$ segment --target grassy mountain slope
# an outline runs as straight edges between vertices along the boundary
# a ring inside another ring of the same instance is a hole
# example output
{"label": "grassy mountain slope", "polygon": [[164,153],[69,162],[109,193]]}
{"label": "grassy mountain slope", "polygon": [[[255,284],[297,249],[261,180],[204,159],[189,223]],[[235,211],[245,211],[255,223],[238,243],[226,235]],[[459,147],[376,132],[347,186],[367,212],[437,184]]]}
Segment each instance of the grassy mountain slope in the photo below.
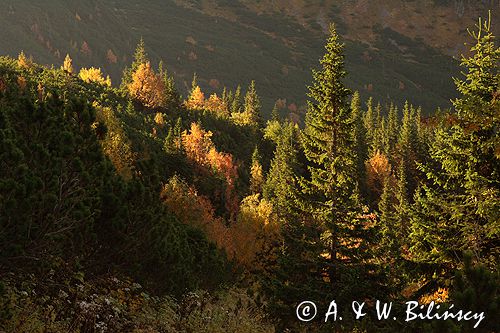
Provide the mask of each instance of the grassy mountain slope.
{"label": "grassy mountain slope", "polygon": [[[16,56],[22,49],[40,63],[61,64],[66,52],[72,56],[76,67],[99,64],[118,83],[123,68],[130,63],[131,54],[140,36],[144,37],[152,59],[163,59],[170,71],[174,73],[180,92],[185,93],[190,84],[193,73],[197,71],[200,84],[206,93],[220,92],[223,86],[233,89],[240,83],[245,86],[255,78],[258,90],[263,99],[264,113],[268,115],[276,99],[286,99],[289,110],[305,105],[305,87],[310,81],[310,68],[317,66],[317,60],[323,51],[323,29],[331,19],[337,23],[347,42],[346,59],[349,72],[348,85],[353,88],[384,102],[392,99],[401,104],[407,96],[412,96],[414,103],[424,106],[428,112],[437,106],[447,106],[454,95],[454,87],[449,77],[457,75],[457,62],[448,56],[461,50],[456,46],[465,39],[465,31],[457,28],[474,24],[470,18],[485,13],[486,8],[496,8],[496,1],[467,2],[461,6],[460,2],[442,1],[384,1],[251,1],[195,0],[171,1],[147,0],[143,2],[99,0],[85,2],[54,0],[38,4],[23,0],[4,0],[0,6],[0,20],[4,22],[0,37],[0,53]],[[407,14],[412,18],[413,26],[405,21]]]}

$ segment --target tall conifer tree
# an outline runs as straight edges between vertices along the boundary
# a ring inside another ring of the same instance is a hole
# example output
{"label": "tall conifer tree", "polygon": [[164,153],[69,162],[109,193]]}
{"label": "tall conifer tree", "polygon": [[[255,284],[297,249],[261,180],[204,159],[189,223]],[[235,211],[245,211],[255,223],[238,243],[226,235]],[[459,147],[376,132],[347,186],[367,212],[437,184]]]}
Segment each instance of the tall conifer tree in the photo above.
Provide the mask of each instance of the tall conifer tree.
{"label": "tall conifer tree", "polygon": [[317,223],[322,237],[318,241],[321,246],[321,253],[316,253],[324,280],[330,282],[324,287],[330,292],[334,292],[340,300],[344,297],[358,295],[366,285],[352,284],[349,279],[362,277],[367,273],[364,258],[369,252],[366,246],[368,228],[361,217],[361,211],[356,191],[356,153],[353,149],[353,127],[351,110],[347,102],[350,92],[342,82],[346,74],[344,67],[343,44],[339,42],[339,38],[333,25],[331,25],[329,38],[326,45],[326,53],[320,62],[322,67],[319,71],[313,70],[313,84],[309,88],[309,100],[302,140],[304,153],[308,163],[309,177],[302,179],[302,206],[306,216]]}
{"label": "tall conifer tree", "polygon": [[261,161],[261,157],[257,146],[256,146],[252,155],[251,165],[250,172],[250,190],[252,194],[262,193],[262,188],[264,181],[263,171]]}
{"label": "tall conifer tree", "polygon": [[231,108],[230,107],[231,113],[232,114],[241,112],[241,87],[239,84],[235,91],[232,101]]}
{"label": "tall conifer tree", "polygon": [[[379,214],[379,228],[381,249],[384,251],[383,256],[386,258],[395,259],[395,254],[399,253],[399,247],[400,235],[398,232],[399,228],[397,214],[395,210],[395,197],[396,195],[392,177],[385,177],[382,194],[378,206]],[[390,256],[386,255],[388,250],[391,254]]]}
{"label": "tall conifer tree", "polygon": [[375,116],[373,108],[373,98],[371,97],[366,101],[366,106],[367,108],[363,118],[365,127],[367,131],[367,138],[370,143],[373,139],[375,130]]}
{"label": "tall conifer tree", "polygon": [[298,151],[298,129],[290,121],[283,124],[276,140],[277,145],[263,189],[263,197],[273,204],[273,209],[277,214],[280,225],[281,242],[275,246],[275,260],[267,265],[268,269],[263,280],[263,286],[267,293],[270,300],[270,309],[272,313],[279,314],[283,321],[282,325],[287,327],[296,320],[293,308],[308,296],[318,300],[327,295],[322,295],[324,291],[318,256],[322,249],[320,242],[320,231],[315,223],[305,220],[298,204],[298,199],[300,190],[297,179],[299,170]]}
{"label": "tall conifer tree", "polygon": [[359,93],[357,90],[353,95],[351,102],[352,117],[353,129],[354,147],[356,154],[356,170],[358,186],[361,195],[366,196],[366,192],[364,189],[366,181],[366,173],[365,162],[368,158],[368,148],[366,140],[366,129],[362,118],[361,103]]}
{"label": "tall conifer tree", "polygon": [[437,129],[435,137],[430,146],[430,161],[420,166],[428,180],[419,194],[415,211],[412,221],[412,254],[416,260],[455,267],[459,264],[464,250],[472,251],[475,260],[496,266],[499,250],[498,235],[500,231],[500,104],[499,92],[500,82],[500,48],[496,46],[490,26],[491,21],[480,22],[477,31],[470,34],[475,40],[475,44],[471,49],[471,56],[462,58],[461,65],[466,68],[464,79],[454,79],[461,97],[453,101],[454,111],[449,117],[451,121]]}
{"label": "tall conifer tree", "polygon": [[248,118],[249,124],[253,126],[258,127],[262,126],[261,105],[260,99],[256,91],[255,82],[256,81],[252,80],[249,86],[244,99],[244,112]]}
{"label": "tall conifer tree", "polygon": [[130,67],[126,67],[123,72],[121,86],[122,89],[127,89],[127,87],[132,81],[132,76],[134,72],[136,72],[140,65],[147,63],[149,61],[147,53],[145,47],[145,43],[142,37],[136,47],[134,55],[134,59]]}
{"label": "tall conifer tree", "polygon": [[388,117],[388,124],[387,129],[388,131],[389,149],[390,154],[389,155],[391,158],[391,162],[393,162],[392,157],[396,144],[398,140],[399,126],[398,111],[398,107],[395,105],[391,103],[389,110]]}

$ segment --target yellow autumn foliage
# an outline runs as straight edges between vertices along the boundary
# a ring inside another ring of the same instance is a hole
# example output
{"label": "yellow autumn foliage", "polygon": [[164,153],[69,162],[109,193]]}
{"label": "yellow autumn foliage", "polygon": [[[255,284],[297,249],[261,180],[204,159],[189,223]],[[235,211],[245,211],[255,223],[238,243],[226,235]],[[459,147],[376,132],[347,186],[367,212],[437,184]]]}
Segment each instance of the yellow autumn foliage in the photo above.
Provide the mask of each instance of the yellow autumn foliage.
{"label": "yellow autumn foliage", "polygon": [[375,151],[377,152],[368,160],[365,163],[367,178],[367,184],[371,191],[378,196],[380,196],[382,192],[385,179],[391,175],[391,166],[388,159],[384,154],[379,151]]}
{"label": "yellow autumn foliage", "polygon": [[111,80],[109,76],[106,77],[106,80],[103,76],[103,74],[100,68],[96,68],[93,67],[89,68],[82,68],[79,73],[79,78],[88,83],[93,82],[110,87],[111,85]]}
{"label": "yellow autumn foliage", "polygon": [[136,155],[132,150],[132,145],[118,119],[111,108],[107,107],[102,107],[96,104],[94,104],[97,110],[96,117],[97,121],[106,125],[107,129],[106,136],[100,143],[105,154],[110,160],[118,172],[124,179],[128,180],[132,178],[134,167],[134,163],[136,159]]}
{"label": "yellow autumn foliage", "polygon": [[184,104],[188,109],[201,110],[205,108],[205,98],[204,94],[199,86],[195,86],[190,95],[187,101],[184,102]]}
{"label": "yellow autumn foliage", "polygon": [[72,64],[72,60],[68,53],[65,58],[62,66],[61,69],[66,72],[72,75],[74,70]]}
{"label": "yellow autumn foliage", "polygon": [[266,250],[271,248],[273,242],[279,239],[279,228],[276,222],[277,218],[272,205],[269,201],[260,198],[260,194],[254,194],[244,198],[241,202],[240,209],[236,223],[231,226],[231,234],[233,238],[235,256],[240,264],[250,269],[261,268],[257,259],[259,254],[266,252]]}
{"label": "yellow autumn foliage", "polygon": [[22,50],[18,57],[18,63],[19,67],[27,69],[31,67],[32,65],[32,60],[27,58],[23,51]]}
{"label": "yellow autumn foliage", "polygon": [[262,191],[262,187],[264,182],[263,169],[261,164],[259,163],[253,163],[251,167],[250,174],[251,178],[250,189],[252,193],[259,193]]}
{"label": "yellow autumn foliage", "polygon": [[439,288],[433,293],[424,295],[419,299],[419,303],[422,304],[430,304],[431,302],[438,303],[443,303],[448,301],[449,297],[449,290],[446,288]]}
{"label": "yellow autumn foliage", "polygon": [[135,99],[139,101],[145,106],[151,108],[155,108],[163,106],[165,103],[165,86],[162,77],[156,74],[151,67],[150,61],[145,63],[140,64],[136,71],[132,75],[132,81],[128,86],[129,94]]}
{"label": "yellow autumn foliage", "polygon": [[157,125],[161,128],[163,128],[165,124],[164,114],[159,112],[157,113],[156,114],[154,120]]}

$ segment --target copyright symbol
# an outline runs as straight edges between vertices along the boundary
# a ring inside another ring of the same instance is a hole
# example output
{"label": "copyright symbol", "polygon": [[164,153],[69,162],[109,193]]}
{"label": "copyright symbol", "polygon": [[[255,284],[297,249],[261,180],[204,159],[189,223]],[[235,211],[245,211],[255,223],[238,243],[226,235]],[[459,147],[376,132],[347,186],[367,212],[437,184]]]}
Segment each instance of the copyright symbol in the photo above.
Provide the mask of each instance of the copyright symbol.
{"label": "copyright symbol", "polygon": [[314,319],[317,313],[317,308],[314,302],[308,301],[304,301],[297,306],[296,311],[297,318],[301,321],[306,322],[308,322]]}

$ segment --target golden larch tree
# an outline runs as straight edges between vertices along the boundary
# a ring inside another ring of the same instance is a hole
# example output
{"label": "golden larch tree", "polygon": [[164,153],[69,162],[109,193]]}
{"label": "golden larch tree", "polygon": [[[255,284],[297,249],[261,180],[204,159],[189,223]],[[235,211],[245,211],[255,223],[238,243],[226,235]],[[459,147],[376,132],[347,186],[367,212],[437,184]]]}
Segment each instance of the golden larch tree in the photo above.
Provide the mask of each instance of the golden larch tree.
{"label": "golden larch tree", "polygon": [[208,155],[213,147],[213,144],[210,138],[212,136],[212,132],[203,130],[199,124],[193,122],[190,129],[189,134],[186,130],[182,135],[182,141],[186,154],[189,159],[202,166],[208,166],[209,162]]}
{"label": "golden larch tree", "polygon": [[365,162],[366,171],[367,175],[367,184],[371,192],[375,194],[375,197],[380,197],[381,193],[382,195],[383,186],[385,179],[391,175],[391,166],[388,159],[384,154],[377,150],[373,156]]}
{"label": "golden larch tree", "polygon": [[210,111],[217,114],[222,115],[226,114],[228,113],[227,106],[221,98],[217,96],[217,94],[213,93],[215,94],[210,95],[209,99],[205,101],[205,108]]}
{"label": "golden larch tree", "polygon": [[185,131],[182,136],[182,141],[187,157],[201,167],[208,168],[214,174],[219,175],[225,179],[226,185],[224,197],[225,197],[225,206],[231,217],[231,219],[235,219],[238,211],[239,204],[239,200],[236,188],[236,181],[238,177],[238,168],[231,154],[217,151],[211,139],[212,132],[203,130],[200,125],[192,122],[190,132]]}
{"label": "golden larch tree", "polygon": [[164,92],[165,88],[164,83],[160,75],[155,74],[155,73],[151,67],[150,61],[139,65],[136,71],[132,75],[132,82],[128,85],[128,89],[131,96],[141,102],[145,106],[151,108],[160,107],[164,105],[165,96]]}
{"label": "golden larch tree", "polygon": [[31,67],[32,65],[32,61],[26,57],[25,53],[22,50],[18,57],[18,63],[19,67],[27,69]]}
{"label": "golden larch tree", "polygon": [[160,112],[157,112],[154,119],[155,123],[161,128],[163,128],[165,125],[165,121],[164,114]]}
{"label": "golden larch tree", "polygon": [[62,70],[69,74],[73,74],[74,70],[72,64],[72,60],[68,53],[64,60],[63,64],[61,68]]}
{"label": "golden larch tree", "polygon": [[196,85],[192,90],[190,95],[187,101],[184,103],[187,108],[197,110],[201,110],[205,108],[205,98],[204,94],[199,86]]}
{"label": "golden larch tree", "polygon": [[108,75],[105,79],[100,68],[96,68],[92,67],[90,68],[82,68],[79,73],[79,78],[88,83],[93,82],[108,86],[111,86],[111,80]]}

